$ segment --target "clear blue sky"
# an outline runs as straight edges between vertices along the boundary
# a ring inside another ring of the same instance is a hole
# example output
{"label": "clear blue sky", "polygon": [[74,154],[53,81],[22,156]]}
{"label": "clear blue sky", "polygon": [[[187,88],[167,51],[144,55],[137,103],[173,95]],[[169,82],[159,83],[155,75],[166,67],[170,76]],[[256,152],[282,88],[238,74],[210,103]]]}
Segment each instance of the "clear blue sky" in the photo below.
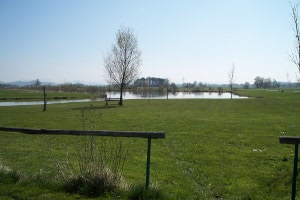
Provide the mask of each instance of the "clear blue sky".
{"label": "clear blue sky", "polygon": [[228,83],[228,73],[234,63],[236,67],[236,83],[252,82],[256,76],[275,79],[279,81],[287,81],[287,73],[290,81],[295,81],[297,69],[289,60],[288,54],[292,52],[294,35],[292,28],[291,9],[288,0],[197,0],[193,1],[155,0],[147,1],[99,0],[95,1],[91,0],[0,0],[0,81],[33,80],[60,82],[86,81],[92,83],[105,83],[103,76],[103,56],[109,51],[111,46],[115,41],[115,34],[121,25],[133,28],[137,36],[142,56],[141,76],[168,78],[173,82],[179,83],[186,82],[221,83]]}

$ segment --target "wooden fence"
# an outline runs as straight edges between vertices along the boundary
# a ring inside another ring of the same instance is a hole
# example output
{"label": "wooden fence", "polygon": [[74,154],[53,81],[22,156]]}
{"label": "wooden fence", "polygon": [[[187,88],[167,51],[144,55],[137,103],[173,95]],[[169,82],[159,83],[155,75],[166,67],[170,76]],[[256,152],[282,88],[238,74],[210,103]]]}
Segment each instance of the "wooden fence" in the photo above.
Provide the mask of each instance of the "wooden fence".
{"label": "wooden fence", "polygon": [[291,144],[295,145],[294,150],[294,165],[293,172],[292,189],[292,194],[291,199],[294,200],[296,199],[296,184],[298,172],[298,152],[300,141],[300,137],[288,136],[283,136],[279,137],[279,142],[283,144]]}
{"label": "wooden fence", "polygon": [[81,130],[68,130],[46,129],[36,129],[22,128],[4,127],[0,127],[0,131],[15,132],[25,133],[28,134],[35,134],[56,135],[76,135],[95,136],[99,136],[120,137],[130,137],[147,138],[148,140],[147,151],[146,172],[146,188],[150,187],[149,186],[150,178],[150,167],[151,145],[151,139],[154,139],[165,138],[166,136],[165,132],[147,132],[125,131],[120,131],[98,130],[93,130],[89,131]]}

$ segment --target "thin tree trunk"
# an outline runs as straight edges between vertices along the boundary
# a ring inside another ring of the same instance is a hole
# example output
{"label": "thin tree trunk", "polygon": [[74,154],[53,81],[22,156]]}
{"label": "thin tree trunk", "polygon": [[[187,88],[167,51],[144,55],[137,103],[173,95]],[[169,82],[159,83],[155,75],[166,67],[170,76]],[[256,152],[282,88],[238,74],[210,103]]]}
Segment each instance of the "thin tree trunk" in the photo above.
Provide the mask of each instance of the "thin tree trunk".
{"label": "thin tree trunk", "polygon": [[232,83],[231,85],[231,100],[232,98],[232,92],[233,94]]}
{"label": "thin tree trunk", "polygon": [[168,98],[168,92],[169,88],[168,90],[169,83],[167,81],[167,100]]}
{"label": "thin tree trunk", "polygon": [[125,84],[121,83],[120,92],[120,100],[119,105],[122,106],[123,104],[123,99],[122,97],[123,93],[123,89],[124,85]]}
{"label": "thin tree trunk", "polygon": [[44,85],[43,89],[44,97],[44,104],[43,111],[46,111],[46,89]]}

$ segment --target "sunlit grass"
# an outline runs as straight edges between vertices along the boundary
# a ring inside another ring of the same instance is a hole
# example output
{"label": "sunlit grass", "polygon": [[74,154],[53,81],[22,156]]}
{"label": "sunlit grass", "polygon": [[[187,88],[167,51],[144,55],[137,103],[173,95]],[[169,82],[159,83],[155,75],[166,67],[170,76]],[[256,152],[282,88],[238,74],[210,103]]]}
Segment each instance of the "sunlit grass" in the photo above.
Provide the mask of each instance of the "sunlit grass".
{"label": "sunlit grass", "polygon": [[[166,139],[152,140],[151,169],[150,183],[156,183],[165,198],[178,199],[290,199],[292,170],[293,164],[293,146],[279,144],[279,135],[300,135],[300,93],[287,91],[281,92],[258,90],[247,90],[238,92],[249,96],[262,98],[215,100],[194,99],[184,100],[124,100],[124,106],[104,106],[104,102],[97,101],[90,103],[84,103],[48,105],[46,112],[42,112],[42,106],[0,107],[0,126],[57,129],[81,129],[80,119],[80,110],[93,104],[93,111],[95,115],[95,129],[104,130],[145,131],[166,131]],[[39,174],[49,180],[57,174],[56,163],[72,162],[75,166],[77,161],[75,146],[81,141],[82,136],[65,136],[27,135],[19,133],[0,132],[0,162],[14,170],[30,177]],[[124,169],[124,177],[128,184],[140,183],[145,180],[146,157],[147,139],[126,138],[122,140],[130,146]],[[62,196],[62,191],[36,185],[34,190],[27,192],[41,200],[40,192],[55,198]],[[0,195],[5,196],[15,190],[25,190],[26,186],[15,184],[0,183],[1,190]],[[28,195],[24,193],[25,199]]]}

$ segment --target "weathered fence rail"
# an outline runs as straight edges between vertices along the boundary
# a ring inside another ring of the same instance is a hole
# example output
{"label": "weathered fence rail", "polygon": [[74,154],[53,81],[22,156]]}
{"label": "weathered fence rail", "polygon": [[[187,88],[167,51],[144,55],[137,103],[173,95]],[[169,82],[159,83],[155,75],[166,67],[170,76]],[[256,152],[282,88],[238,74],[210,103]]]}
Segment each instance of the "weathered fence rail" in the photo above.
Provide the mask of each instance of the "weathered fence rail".
{"label": "weathered fence rail", "polygon": [[97,136],[119,137],[130,137],[147,138],[148,140],[147,152],[146,173],[146,188],[150,187],[149,186],[150,178],[150,166],[151,146],[151,139],[156,139],[163,138],[167,137],[165,132],[148,132],[126,131],[120,131],[98,130],[93,130],[89,131],[81,130],[68,130],[46,129],[34,129],[24,128],[4,127],[0,127],[0,131],[13,132],[17,132],[29,134],[35,134],[56,135],[76,135]]}
{"label": "weathered fence rail", "polygon": [[126,131],[120,131],[100,130],[93,130],[89,131],[83,130],[68,130],[48,129],[34,129],[24,128],[4,127],[0,127],[1,132],[2,131],[19,132],[29,134],[37,134],[58,135],[87,135],[91,136],[91,135],[96,136],[100,136],[121,137],[130,137],[149,138],[154,139],[165,138],[165,132],[146,132]]}
{"label": "weathered fence rail", "polygon": [[291,199],[294,200],[296,199],[296,184],[298,172],[298,152],[300,141],[300,137],[290,136],[283,136],[279,137],[279,142],[283,144],[293,144],[295,145],[294,156],[294,164],[293,173],[292,190],[292,194]]}

